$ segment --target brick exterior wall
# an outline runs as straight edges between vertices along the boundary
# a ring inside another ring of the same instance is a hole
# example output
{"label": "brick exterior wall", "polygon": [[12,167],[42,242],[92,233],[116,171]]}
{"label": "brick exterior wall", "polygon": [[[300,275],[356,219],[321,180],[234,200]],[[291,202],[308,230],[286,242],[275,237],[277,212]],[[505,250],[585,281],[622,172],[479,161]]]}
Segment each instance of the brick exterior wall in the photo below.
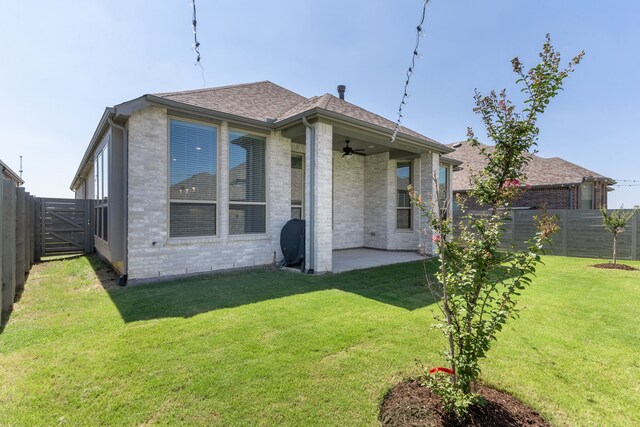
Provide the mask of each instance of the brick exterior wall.
{"label": "brick exterior wall", "polygon": [[348,158],[343,158],[341,152],[333,151],[333,249],[357,248],[364,246],[364,171],[365,157],[355,156]]}
{"label": "brick exterior wall", "polygon": [[[228,235],[228,183],[229,125],[225,122],[218,123],[218,165],[217,236],[190,238],[173,238],[169,237],[168,160],[169,147],[167,110],[157,107],[148,107],[132,114],[129,119],[128,210],[128,276],[132,281],[252,266],[271,264],[274,258],[281,259],[280,244],[280,231],[291,215],[291,151],[305,154],[305,195],[304,214],[307,221],[307,240],[310,236],[309,227],[310,200],[309,195],[309,146],[293,144],[279,132],[267,133],[267,194],[266,233],[254,235]],[[418,211],[413,209],[413,230],[396,230],[396,160],[389,160],[389,153],[343,159],[340,152],[333,152],[333,129],[330,124],[320,122],[314,124],[316,135],[316,160],[315,241],[316,256],[314,268],[316,272],[331,271],[333,249],[368,247],[391,250],[417,250],[420,246],[428,253],[432,252],[430,233],[421,236],[422,223]],[[412,162],[414,185],[427,201],[431,196],[432,176],[439,160],[437,155],[425,154]]]}
{"label": "brick exterior wall", "polygon": [[[168,119],[166,110],[155,107],[149,107],[132,114],[129,120],[129,174],[128,275],[131,280],[186,274],[267,264],[272,263],[274,252],[280,259],[279,237],[280,229],[290,217],[290,183],[287,178],[290,165],[290,141],[276,133],[267,136],[267,233],[258,235],[229,236],[227,227],[228,219],[228,177],[228,126],[224,122],[218,129],[220,188],[217,206],[219,219],[217,236],[197,238],[170,238],[168,231]],[[269,178],[269,171],[283,167],[288,173],[277,179]]]}

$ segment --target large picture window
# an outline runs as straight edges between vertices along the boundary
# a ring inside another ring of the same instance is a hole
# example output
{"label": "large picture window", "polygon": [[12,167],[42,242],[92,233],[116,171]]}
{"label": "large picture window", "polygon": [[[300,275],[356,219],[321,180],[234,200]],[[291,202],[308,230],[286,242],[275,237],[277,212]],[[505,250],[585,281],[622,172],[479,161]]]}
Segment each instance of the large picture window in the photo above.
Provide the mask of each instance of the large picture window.
{"label": "large picture window", "polygon": [[170,220],[170,237],[183,237],[212,236],[217,234],[216,210],[217,192],[217,129],[211,126],[176,120],[171,119],[169,124],[170,148]]}
{"label": "large picture window", "polygon": [[412,183],[411,178],[411,162],[398,162],[396,170],[397,190],[397,229],[411,229],[412,225],[411,218],[411,212],[412,212],[409,194],[407,187]]}
{"label": "large picture window", "polygon": [[98,153],[94,160],[95,203],[94,207],[95,225],[95,236],[105,241],[108,241],[108,201],[109,187],[108,183],[109,179],[109,161],[108,150],[109,144],[106,144]]}
{"label": "large picture window", "polygon": [[266,177],[265,164],[266,138],[241,132],[229,131],[229,234],[233,235],[257,233],[264,233],[266,229]]}

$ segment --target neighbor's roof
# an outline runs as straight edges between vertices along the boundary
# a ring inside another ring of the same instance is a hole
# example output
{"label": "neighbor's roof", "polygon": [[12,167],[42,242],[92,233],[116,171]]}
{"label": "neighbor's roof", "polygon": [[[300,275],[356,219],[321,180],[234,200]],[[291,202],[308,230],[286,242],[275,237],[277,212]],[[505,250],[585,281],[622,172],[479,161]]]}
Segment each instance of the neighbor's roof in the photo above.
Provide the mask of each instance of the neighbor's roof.
{"label": "neighbor's roof", "polygon": [[[604,181],[608,185],[615,184],[614,180],[582,167],[557,157],[545,158],[529,153],[530,161],[524,170],[527,177],[527,184],[540,187],[574,184],[578,184],[584,181]],[[479,148],[472,147],[468,141],[446,144],[456,150],[447,156],[463,162],[461,169],[453,174],[453,191],[460,191],[470,189],[470,173],[480,171],[485,165],[484,157],[479,152]],[[481,148],[485,146],[488,151],[492,151],[494,147],[481,144]]]}
{"label": "neighbor's roof", "polygon": [[[304,97],[269,81],[187,91],[153,94],[155,96],[169,100],[211,110],[264,122],[270,122],[276,126],[290,119],[315,110],[322,110],[385,128],[391,131],[395,130],[395,122],[391,121],[328,93],[323,95],[310,98]],[[401,126],[398,132],[431,143],[437,143],[434,140],[409,129]]]}
{"label": "neighbor's roof", "polygon": [[24,184],[24,182],[19,175],[14,172],[11,168],[2,161],[0,159],[0,168],[2,172],[2,174],[11,179],[19,186]]}

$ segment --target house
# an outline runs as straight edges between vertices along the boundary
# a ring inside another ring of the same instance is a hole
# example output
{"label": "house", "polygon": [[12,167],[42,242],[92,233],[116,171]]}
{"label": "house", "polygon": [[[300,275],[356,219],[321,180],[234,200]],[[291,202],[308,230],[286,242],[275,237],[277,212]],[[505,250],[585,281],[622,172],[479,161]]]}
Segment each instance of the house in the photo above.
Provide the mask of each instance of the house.
{"label": "house", "polygon": [[310,272],[331,272],[333,251],[348,248],[368,248],[432,252],[430,234],[419,232],[423,225],[419,213],[409,203],[406,187],[410,182],[426,199],[434,194],[434,175],[451,176],[453,161],[440,157],[454,150],[412,130],[402,127],[395,142],[390,142],[395,123],[344,100],[344,88],[341,84],[339,97],[329,94],[307,98],[267,81],[255,83],[170,93],[149,94],[105,109],[71,184],[77,198],[95,199],[95,250],[128,280],[137,280],[269,264],[281,259],[280,231],[290,218],[306,219],[305,269]]}
{"label": "house", "polygon": [[[598,209],[602,207],[607,207],[607,199],[608,191],[612,191],[611,185],[616,184],[614,180],[560,158],[545,158],[529,153],[530,161],[523,171],[527,174],[526,188],[513,204],[513,208],[540,208],[544,206],[550,209]],[[447,145],[456,150],[447,156],[462,162],[461,166],[457,167],[453,175],[452,185],[454,197],[458,195],[466,195],[470,187],[470,176],[484,167],[485,161],[478,148],[472,147],[469,142],[465,141]],[[480,208],[470,199],[467,203],[469,209],[476,209]],[[494,147],[481,144],[481,146],[490,152]]]}
{"label": "house", "polygon": [[20,176],[21,175],[16,174],[11,168],[2,161],[0,159],[0,168],[2,171],[2,176],[7,179],[11,181],[16,187],[18,187],[24,184],[24,182]]}

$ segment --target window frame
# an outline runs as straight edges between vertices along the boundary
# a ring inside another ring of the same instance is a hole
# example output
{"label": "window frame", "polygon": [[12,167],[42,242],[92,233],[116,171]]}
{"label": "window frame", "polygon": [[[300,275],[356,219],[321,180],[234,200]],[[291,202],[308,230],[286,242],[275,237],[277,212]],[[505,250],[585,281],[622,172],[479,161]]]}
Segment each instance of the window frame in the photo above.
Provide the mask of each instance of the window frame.
{"label": "window frame", "polygon": [[[299,156],[301,160],[302,182],[302,192],[301,203],[294,205],[292,197],[290,200],[290,204],[291,214],[293,211],[293,209],[300,209],[300,219],[304,220],[305,211],[304,207],[305,207],[306,188],[305,177],[305,154],[291,151],[291,158]],[[290,166],[290,174],[293,169],[292,164]],[[291,182],[291,189],[293,189],[293,182]],[[291,215],[291,219],[293,219],[293,215]]]}
{"label": "window frame", "polygon": [[[413,230],[414,225],[413,214],[413,208],[409,202],[409,207],[399,207],[399,196],[401,191],[408,195],[406,188],[402,189],[398,188],[398,173],[399,165],[403,164],[409,166],[409,185],[413,184],[413,174],[414,172],[413,161],[409,160],[397,160],[395,169],[396,193],[396,204],[395,208],[396,214],[396,220],[395,222],[397,231],[409,231]],[[399,211],[409,211],[408,220],[409,220],[408,227],[398,227]]]}
{"label": "window frame", "polygon": [[[109,185],[108,181],[110,175],[109,171],[110,157],[109,151],[110,143],[110,135],[103,144],[95,151],[94,158],[94,219],[95,223],[94,232],[94,237],[106,243],[109,241],[108,234],[109,226],[108,228]],[[106,188],[107,193],[105,198],[105,153],[106,155],[106,167],[107,171],[106,176],[107,183]]]}
{"label": "window frame", "polygon": [[[226,185],[227,218],[226,231],[231,240],[264,236],[268,235],[269,203],[269,178],[270,174],[269,157],[269,135],[251,130],[228,126],[226,142],[227,146],[227,157],[225,160],[227,164],[227,187]],[[231,181],[230,176],[231,166],[231,148],[232,144],[231,137],[231,133],[241,133],[247,136],[251,136],[264,139],[264,202],[235,201],[231,199]],[[231,205],[256,206],[264,206],[264,231],[256,232],[231,233]]]}
{"label": "window frame", "polygon": [[[594,209],[596,201],[595,198],[595,182],[591,181],[585,181],[580,183],[579,200],[578,199],[579,205],[579,210],[587,210]],[[590,186],[591,191],[590,192],[590,207],[588,208],[583,207],[583,200],[584,202],[583,195],[584,191],[583,191],[585,186]]]}
{"label": "window frame", "polygon": [[[201,241],[204,239],[217,239],[220,235],[220,199],[221,181],[220,177],[221,131],[221,127],[218,123],[214,123],[201,120],[197,120],[178,116],[168,115],[167,120],[167,185],[166,196],[168,201],[166,210],[167,214],[167,234],[169,241],[175,242],[190,241]],[[172,121],[188,123],[215,129],[215,148],[214,150],[216,157],[214,165],[216,172],[216,195],[215,200],[171,199],[171,123]],[[192,204],[213,205],[215,214],[215,234],[210,234],[187,236],[171,236],[171,203],[180,204]]]}

